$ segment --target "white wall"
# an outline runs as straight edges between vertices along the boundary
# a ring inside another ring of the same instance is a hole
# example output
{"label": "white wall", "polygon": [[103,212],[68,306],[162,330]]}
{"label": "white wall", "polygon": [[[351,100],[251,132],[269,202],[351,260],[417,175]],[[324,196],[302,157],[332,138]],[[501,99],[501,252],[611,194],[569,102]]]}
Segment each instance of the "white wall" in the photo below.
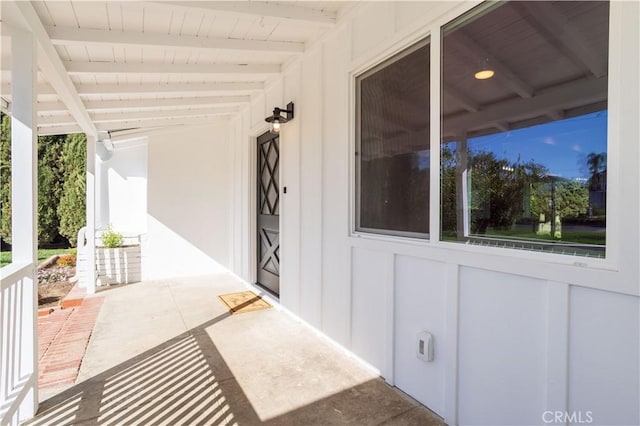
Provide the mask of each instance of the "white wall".
{"label": "white wall", "polygon": [[[281,135],[281,183],[289,189],[282,197],[281,224],[282,263],[281,304],[380,370],[381,375],[443,416],[449,424],[542,424],[545,410],[590,413],[594,424],[639,424],[640,381],[638,373],[639,299],[639,218],[638,130],[638,3],[611,3],[612,20],[609,107],[610,114],[609,158],[616,171],[611,171],[607,262],[502,249],[474,248],[438,242],[410,242],[401,239],[351,234],[352,154],[352,73],[371,65],[432,32],[435,40],[439,26],[471,7],[472,3],[383,2],[360,5],[322,40],[308,47],[303,57],[285,68],[283,77],[270,85],[233,124],[236,193],[232,207],[243,220],[234,226],[234,270],[249,281],[254,281],[254,153],[255,137],[265,130],[263,119],[274,106],[296,101],[296,119],[284,126]],[[415,358],[415,334],[423,329],[434,334],[436,359],[428,364]]]}
{"label": "white wall", "polygon": [[144,234],[147,229],[147,145],[142,141],[134,146],[120,149],[109,153],[108,159],[97,161],[99,176],[97,180],[100,187],[98,194],[96,227],[103,229],[111,225],[115,231],[130,234]]}
{"label": "white wall", "polygon": [[152,279],[214,273],[231,268],[231,244],[230,240],[232,195],[232,153],[228,122],[216,125],[187,128],[150,135],[148,144],[147,233],[143,238],[142,254],[143,258],[143,279]]}

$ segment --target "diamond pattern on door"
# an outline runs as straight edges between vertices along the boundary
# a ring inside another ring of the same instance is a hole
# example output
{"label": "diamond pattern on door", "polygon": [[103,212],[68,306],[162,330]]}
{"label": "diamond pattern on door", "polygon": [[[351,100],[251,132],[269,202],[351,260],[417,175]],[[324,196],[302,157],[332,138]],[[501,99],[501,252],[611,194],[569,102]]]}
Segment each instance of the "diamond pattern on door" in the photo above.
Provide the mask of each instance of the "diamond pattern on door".
{"label": "diamond pattern on door", "polygon": [[276,231],[262,228],[260,231],[260,267],[265,270],[279,276],[279,233]]}
{"label": "diamond pattern on door", "polygon": [[260,193],[259,200],[260,214],[279,215],[279,196],[278,173],[279,154],[278,137],[261,144],[259,152],[260,157],[259,162],[260,172],[259,185]]}

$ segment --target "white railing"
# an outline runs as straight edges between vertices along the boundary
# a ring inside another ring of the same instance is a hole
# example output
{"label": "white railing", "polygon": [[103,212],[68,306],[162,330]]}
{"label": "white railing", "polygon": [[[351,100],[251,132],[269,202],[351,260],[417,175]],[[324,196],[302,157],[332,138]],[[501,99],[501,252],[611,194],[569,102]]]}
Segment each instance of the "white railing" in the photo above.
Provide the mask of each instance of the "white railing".
{"label": "white railing", "polygon": [[15,262],[0,269],[1,278],[0,291],[0,425],[15,425],[33,414],[35,408],[37,377],[34,356],[36,351],[35,320],[35,305],[37,301],[37,294],[35,278],[35,265],[31,263],[19,263]]}

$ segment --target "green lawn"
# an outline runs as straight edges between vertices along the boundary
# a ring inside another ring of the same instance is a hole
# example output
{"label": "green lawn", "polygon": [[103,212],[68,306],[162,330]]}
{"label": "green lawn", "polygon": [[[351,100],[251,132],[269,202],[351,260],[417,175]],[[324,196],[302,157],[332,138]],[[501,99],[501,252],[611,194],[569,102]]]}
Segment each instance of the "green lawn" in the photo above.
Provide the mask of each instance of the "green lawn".
{"label": "green lawn", "polygon": [[576,243],[602,245],[605,245],[606,235],[604,232],[574,231],[562,231],[562,240],[553,240],[550,235],[546,234],[539,235],[534,232],[524,232],[521,230],[489,230],[485,237],[497,236],[495,237],[508,237],[521,238],[529,240],[537,240],[541,242],[548,241],[555,241],[567,243]]}
{"label": "green lawn", "polygon": [[[72,249],[38,249],[38,263],[43,261],[56,254],[70,254]],[[0,252],[0,268],[10,263],[12,254],[11,252]]]}

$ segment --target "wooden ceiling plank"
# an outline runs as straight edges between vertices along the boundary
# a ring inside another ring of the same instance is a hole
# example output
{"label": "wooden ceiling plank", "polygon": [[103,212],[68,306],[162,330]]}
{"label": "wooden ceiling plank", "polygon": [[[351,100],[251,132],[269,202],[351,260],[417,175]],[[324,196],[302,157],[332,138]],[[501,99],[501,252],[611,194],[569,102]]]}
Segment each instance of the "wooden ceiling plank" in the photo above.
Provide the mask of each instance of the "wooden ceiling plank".
{"label": "wooden ceiling plank", "polygon": [[[42,83],[37,85],[37,91],[38,95],[57,95],[57,93],[49,84],[45,83]],[[1,89],[2,93],[11,93],[11,88],[10,84],[5,83],[4,85],[3,83]]]}
{"label": "wooden ceiling plank", "polygon": [[187,74],[231,74],[235,75],[242,74],[279,74],[281,70],[280,64],[170,64],[148,63],[125,63],[103,62],[87,62],[67,61],[63,64],[70,75],[85,74],[111,74],[115,73],[124,74],[178,74],[182,75]]}
{"label": "wooden ceiling plank", "polygon": [[219,108],[205,108],[185,110],[155,111],[129,112],[94,113],[92,117],[96,123],[141,120],[157,120],[170,119],[191,118],[207,116],[232,114],[240,111],[236,108]]}
{"label": "wooden ceiling plank", "polygon": [[[213,97],[189,97],[158,99],[137,99],[121,100],[99,101],[83,101],[86,108],[89,112],[101,111],[113,111],[137,109],[149,110],[174,109],[208,105],[238,105],[247,104],[250,100],[250,96],[215,96]],[[37,109],[39,114],[47,114],[59,112],[66,112],[67,108],[65,104],[61,102],[37,102]]]}
{"label": "wooden ceiling plank", "polygon": [[129,109],[147,109],[174,108],[209,105],[238,105],[247,103],[251,100],[249,96],[214,96],[212,97],[187,97],[159,99],[136,99],[112,101],[85,101],[86,108],[90,111],[126,110]]}
{"label": "wooden ceiling plank", "polygon": [[60,135],[78,133],[83,133],[82,127],[75,125],[70,126],[39,126],[37,131],[39,136],[56,135]]}
{"label": "wooden ceiling plank", "polygon": [[[189,118],[195,118],[219,115],[226,115],[238,112],[238,109],[230,108],[206,108],[202,109],[159,111],[125,112],[96,113],[92,114],[92,118],[95,123],[124,122],[129,121],[166,120],[173,120]],[[75,124],[74,118],[70,115],[59,115],[42,117],[38,117],[38,126],[70,126]]]}
{"label": "wooden ceiling plank", "polygon": [[510,4],[543,37],[557,47],[566,55],[571,58],[596,77],[599,78],[607,74],[607,64],[600,59],[595,51],[585,39],[584,37],[572,23],[555,10],[553,5],[549,2],[510,2]]}
{"label": "wooden ceiling plank", "polygon": [[470,37],[463,33],[461,29],[449,35],[449,41],[455,44],[457,49],[465,56],[471,58],[481,64],[486,60],[491,68],[495,71],[495,78],[503,80],[508,87],[523,98],[529,98],[533,96],[534,90],[530,85],[525,82],[513,72],[510,68]]}
{"label": "wooden ceiling plank", "polygon": [[210,1],[206,2],[192,1],[155,1],[147,3],[153,4],[183,8],[195,8],[204,10],[254,16],[278,18],[295,21],[300,21],[317,25],[326,26],[332,26],[336,24],[337,18],[337,13],[333,11],[327,11],[298,6],[291,4],[282,5],[269,2],[257,1],[246,2],[240,1]]}
{"label": "wooden ceiling plank", "polygon": [[227,117],[231,113],[227,113],[223,114],[213,115],[201,117],[181,117],[173,119],[169,118],[165,118],[141,120],[132,120],[97,123],[96,127],[101,131],[115,132],[121,129],[132,129],[137,128],[165,126],[182,125],[209,124],[214,120],[218,118]]}
{"label": "wooden ceiling plank", "polygon": [[82,29],[69,27],[49,26],[46,28],[53,44],[60,45],[96,45],[146,47],[151,46],[171,48],[208,49],[240,50],[247,51],[282,52],[294,54],[301,54],[304,50],[304,43],[297,42],[250,40],[246,40],[223,38],[211,38],[185,35],[126,32],[91,29]]}
{"label": "wooden ceiling plank", "polygon": [[118,84],[82,84],[77,86],[78,94],[83,95],[127,94],[193,93],[218,92],[240,92],[258,90],[264,89],[264,83],[260,82],[218,82],[216,83],[196,83],[162,84],[148,83],[138,84],[134,83]]}

